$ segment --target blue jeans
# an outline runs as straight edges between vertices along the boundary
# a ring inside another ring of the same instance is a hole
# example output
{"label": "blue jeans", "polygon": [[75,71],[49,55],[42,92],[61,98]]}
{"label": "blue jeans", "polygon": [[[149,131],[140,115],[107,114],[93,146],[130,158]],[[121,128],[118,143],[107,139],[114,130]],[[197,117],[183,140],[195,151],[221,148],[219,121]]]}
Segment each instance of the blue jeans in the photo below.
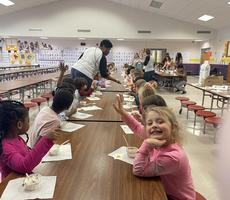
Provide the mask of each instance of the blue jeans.
{"label": "blue jeans", "polygon": [[93,81],[92,79],[87,76],[76,69],[75,68],[71,68],[71,78],[74,79],[80,77],[86,79],[88,86],[88,88],[90,88]]}
{"label": "blue jeans", "polygon": [[149,72],[144,72],[144,80],[148,82],[148,81],[155,80],[155,72],[153,71],[147,71]]}

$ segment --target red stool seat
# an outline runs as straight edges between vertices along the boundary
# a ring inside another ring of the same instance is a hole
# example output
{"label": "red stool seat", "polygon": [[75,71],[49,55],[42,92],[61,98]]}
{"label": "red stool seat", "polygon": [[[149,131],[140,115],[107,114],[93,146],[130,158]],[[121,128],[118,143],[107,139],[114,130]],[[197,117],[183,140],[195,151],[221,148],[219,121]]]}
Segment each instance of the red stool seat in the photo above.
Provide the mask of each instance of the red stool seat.
{"label": "red stool seat", "polygon": [[46,100],[46,99],[42,97],[38,97],[33,99],[32,98],[31,102],[34,102],[38,104],[40,103],[40,104],[47,101]]}
{"label": "red stool seat", "polygon": [[212,117],[216,116],[216,113],[209,111],[202,110],[198,110],[196,113],[197,116],[200,116],[204,118],[204,119],[208,117]]}
{"label": "red stool seat", "polygon": [[37,103],[37,104],[39,108],[40,111],[40,107],[41,103],[46,102],[46,98],[40,97],[38,97],[31,100],[31,102],[33,102]]}
{"label": "red stool seat", "polygon": [[183,101],[181,102],[183,106],[188,107],[190,105],[195,105],[197,103],[193,101]]}
{"label": "red stool seat", "polygon": [[206,109],[202,106],[193,104],[194,105],[188,105],[188,109],[191,110],[193,110],[195,112],[199,110],[202,110]]}
{"label": "red stool seat", "polygon": [[54,96],[50,93],[47,93],[43,94],[40,96],[46,99],[48,104],[49,104],[49,100]]}
{"label": "red stool seat", "polygon": [[52,98],[53,97],[51,93],[44,93],[46,94],[42,94],[41,97],[48,99]]}
{"label": "red stool seat", "polygon": [[174,98],[177,100],[184,101],[189,101],[189,98],[180,96],[178,96]]}
{"label": "red stool seat", "polygon": [[214,124],[212,125],[216,126],[222,123],[222,118],[220,117],[214,116],[216,117],[209,117],[205,118],[205,122],[207,123]]}
{"label": "red stool seat", "polygon": [[33,108],[31,107],[36,107],[37,105],[37,103],[33,102],[24,102],[24,106],[28,109]]}
{"label": "red stool seat", "polygon": [[200,194],[201,193],[196,192],[196,200],[205,200],[207,199]]}

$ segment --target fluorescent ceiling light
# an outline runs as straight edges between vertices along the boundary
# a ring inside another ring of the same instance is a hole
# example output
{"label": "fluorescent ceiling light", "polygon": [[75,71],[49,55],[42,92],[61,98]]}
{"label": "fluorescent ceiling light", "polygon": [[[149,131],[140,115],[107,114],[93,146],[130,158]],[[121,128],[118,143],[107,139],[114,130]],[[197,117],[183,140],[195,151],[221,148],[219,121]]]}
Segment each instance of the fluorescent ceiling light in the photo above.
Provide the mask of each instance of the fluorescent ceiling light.
{"label": "fluorescent ceiling light", "polygon": [[230,2],[226,2],[229,4],[230,4]]}
{"label": "fluorescent ceiling light", "polygon": [[79,38],[79,40],[85,40],[87,38]]}
{"label": "fluorescent ceiling light", "polygon": [[41,36],[40,39],[45,39],[45,40],[49,38],[47,37]]}
{"label": "fluorescent ceiling light", "polygon": [[7,0],[0,0],[0,4],[3,4],[5,6],[10,6],[16,4],[12,2],[13,1]]}
{"label": "fluorescent ceiling light", "polygon": [[202,42],[204,40],[195,39],[197,40],[193,40],[196,42]]}
{"label": "fluorescent ceiling light", "polygon": [[203,21],[208,21],[214,18],[213,16],[208,15],[204,15],[200,17],[197,19]]}
{"label": "fluorescent ceiling light", "polygon": [[119,41],[123,41],[125,39],[121,38],[116,39]]}

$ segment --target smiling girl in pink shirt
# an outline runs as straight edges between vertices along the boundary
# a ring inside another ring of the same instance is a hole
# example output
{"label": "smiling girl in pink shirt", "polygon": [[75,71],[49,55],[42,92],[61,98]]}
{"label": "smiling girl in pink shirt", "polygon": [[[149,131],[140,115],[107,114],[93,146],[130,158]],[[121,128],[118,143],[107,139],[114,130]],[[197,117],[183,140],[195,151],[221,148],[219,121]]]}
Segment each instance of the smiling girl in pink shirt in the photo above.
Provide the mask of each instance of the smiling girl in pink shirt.
{"label": "smiling girl in pink shirt", "polygon": [[134,175],[142,177],[147,177],[160,176],[163,185],[169,200],[195,200],[196,197],[192,179],[190,166],[186,154],[181,145],[181,135],[178,121],[172,111],[166,107],[162,107],[150,106],[145,109],[143,115],[143,125],[130,115],[123,109],[121,96],[117,96],[117,101],[114,107],[119,114],[121,114],[122,118],[128,126],[132,129],[135,134],[144,139],[144,140],[135,157],[133,168]]}

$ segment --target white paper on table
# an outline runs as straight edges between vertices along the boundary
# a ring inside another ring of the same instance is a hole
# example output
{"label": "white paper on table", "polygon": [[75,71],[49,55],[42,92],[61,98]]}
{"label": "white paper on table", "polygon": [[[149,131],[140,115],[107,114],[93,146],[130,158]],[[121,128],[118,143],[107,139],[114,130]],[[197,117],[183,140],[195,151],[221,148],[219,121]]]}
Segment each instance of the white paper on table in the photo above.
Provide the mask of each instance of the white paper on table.
{"label": "white paper on table", "polygon": [[88,100],[93,101],[97,101],[101,99],[98,97],[87,97]]}
{"label": "white paper on table", "polygon": [[126,125],[120,125],[122,129],[125,133],[126,134],[134,134],[132,130]]}
{"label": "white paper on table", "polygon": [[97,91],[92,93],[95,95],[101,96],[102,94],[102,92],[101,91]]}
{"label": "white paper on table", "polygon": [[125,96],[124,101],[129,102],[133,102],[134,100],[134,98],[129,98],[131,97],[126,98]]}
{"label": "white paper on table", "polygon": [[128,105],[127,104],[123,105],[124,110],[125,109],[130,109],[138,107],[135,105]]}
{"label": "white paper on table", "polygon": [[64,124],[63,124],[60,129],[63,131],[68,132],[72,132],[77,130],[85,126],[86,125],[71,123],[73,122],[68,122]]}
{"label": "white paper on table", "polygon": [[2,195],[1,200],[17,200],[34,199],[38,199],[36,198],[43,199],[52,199],[54,193],[56,181],[56,176],[40,176],[40,179],[41,181],[37,190],[31,191],[25,191],[23,186],[22,185],[23,182],[25,178],[20,178],[14,179],[9,181]]}
{"label": "white paper on table", "polygon": [[123,146],[118,149],[107,155],[113,157],[115,159],[117,159],[130,164],[133,165],[133,163],[134,159],[132,158],[130,158],[128,157],[126,149],[128,147]]}
{"label": "white paper on table", "polygon": [[76,112],[76,113],[72,115],[72,117],[81,119],[85,119],[93,116],[93,115],[85,113],[80,112]]}
{"label": "white paper on table", "polygon": [[127,94],[123,94],[124,99],[125,98],[129,98],[131,96]]}
{"label": "white paper on table", "polygon": [[106,83],[106,88],[111,87],[111,85],[107,84]]}
{"label": "white paper on table", "polygon": [[81,109],[85,111],[90,111],[97,110],[101,110],[103,109],[97,106],[93,105],[93,106],[82,107]]}
{"label": "white paper on table", "polygon": [[59,147],[59,151],[58,155],[54,156],[49,155],[49,152],[43,157],[42,162],[58,161],[63,160],[67,160],[72,159],[72,156],[71,145],[69,142],[68,144],[62,145]]}
{"label": "white paper on table", "polygon": [[111,81],[110,80],[106,80],[105,83],[107,84],[111,84]]}

